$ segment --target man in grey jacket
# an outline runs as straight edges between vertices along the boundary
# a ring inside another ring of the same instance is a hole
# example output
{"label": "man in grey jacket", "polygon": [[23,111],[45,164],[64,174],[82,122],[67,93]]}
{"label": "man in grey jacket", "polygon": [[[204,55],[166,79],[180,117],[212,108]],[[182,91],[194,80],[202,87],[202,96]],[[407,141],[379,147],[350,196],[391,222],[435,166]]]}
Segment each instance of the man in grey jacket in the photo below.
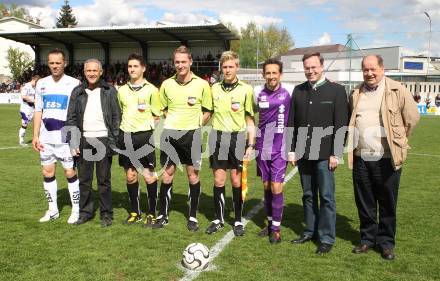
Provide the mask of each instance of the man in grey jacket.
{"label": "man in grey jacket", "polygon": [[72,155],[77,157],[80,193],[80,215],[76,225],[83,224],[92,218],[93,214],[92,188],[93,170],[96,162],[96,172],[98,187],[101,223],[101,226],[106,227],[112,224],[113,215],[111,189],[111,167],[113,151],[118,136],[121,114],[117,99],[117,93],[115,88],[104,82],[101,78],[103,72],[101,62],[96,59],[89,59],[84,64],[84,72],[86,80],[84,83],[76,87],[72,92],[69,105],[66,126],[73,126],[69,140]]}

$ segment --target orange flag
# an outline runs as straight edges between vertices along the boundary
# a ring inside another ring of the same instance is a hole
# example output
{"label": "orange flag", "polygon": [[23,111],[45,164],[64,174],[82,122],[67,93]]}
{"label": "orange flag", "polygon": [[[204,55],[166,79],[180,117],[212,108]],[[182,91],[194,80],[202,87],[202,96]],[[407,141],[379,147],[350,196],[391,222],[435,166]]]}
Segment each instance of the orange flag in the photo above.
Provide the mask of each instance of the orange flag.
{"label": "orange flag", "polygon": [[248,186],[247,182],[248,170],[248,168],[249,160],[245,159],[244,161],[243,159],[242,177],[242,192],[241,197],[242,195],[242,199],[244,202],[247,194]]}

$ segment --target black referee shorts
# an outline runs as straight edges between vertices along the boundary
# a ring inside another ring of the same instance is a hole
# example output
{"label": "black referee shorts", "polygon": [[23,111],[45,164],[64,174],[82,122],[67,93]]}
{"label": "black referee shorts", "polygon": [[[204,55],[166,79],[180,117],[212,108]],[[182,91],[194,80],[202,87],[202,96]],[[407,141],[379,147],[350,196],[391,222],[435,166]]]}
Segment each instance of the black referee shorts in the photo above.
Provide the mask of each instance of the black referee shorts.
{"label": "black referee shorts", "polygon": [[226,132],[215,130],[214,129],[210,132],[209,139],[209,149],[210,155],[209,160],[211,169],[236,169],[240,171],[242,170],[243,162],[243,157],[245,152],[246,142],[246,132]]}
{"label": "black referee shorts", "polygon": [[[120,130],[118,141],[118,148],[123,151],[123,154],[119,154],[119,165],[125,169],[132,168],[143,168],[154,169],[156,165],[155,149],[154,142],[153,130],[148,131],[143,131],[131,133],[126,133]],[[124,134],[132,143],[133,149],[131,149],[129,143],[124,140]],[[127,147],[130,147],[128,152]]]}
{"label": "black referee shorts", "polygon": [[193,166],[198,170],[201,168],[201,156],[202,152],[201,137],[201,129],[191,130],[180,130],[164,129],[161,136],[160,143],[160,161],[162,166],[165,167],[171,165],[179,165],[181,164]]}

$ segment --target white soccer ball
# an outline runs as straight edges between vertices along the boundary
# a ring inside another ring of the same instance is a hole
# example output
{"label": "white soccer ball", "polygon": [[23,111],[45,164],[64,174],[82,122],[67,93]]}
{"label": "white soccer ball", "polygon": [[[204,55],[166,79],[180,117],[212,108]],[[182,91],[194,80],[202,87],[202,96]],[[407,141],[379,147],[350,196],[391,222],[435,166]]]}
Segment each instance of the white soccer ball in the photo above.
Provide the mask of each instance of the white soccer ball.
{"label": "white soccer ball", "polygon": [[183,252],[182,265],[186,268],[192,270],[203,270],[207,268],[209,263],[209,250],[204,244],[200,243],[192,243],[187,246]]}

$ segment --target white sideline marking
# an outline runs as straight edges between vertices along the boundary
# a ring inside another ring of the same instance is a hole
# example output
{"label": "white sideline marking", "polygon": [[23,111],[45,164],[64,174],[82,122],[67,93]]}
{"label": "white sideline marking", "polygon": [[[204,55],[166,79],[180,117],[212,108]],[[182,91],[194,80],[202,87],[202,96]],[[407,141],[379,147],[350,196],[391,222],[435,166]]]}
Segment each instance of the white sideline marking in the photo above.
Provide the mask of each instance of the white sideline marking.
{"label": "white sideline marking", "polygon": [[289,172],[290,173],[286,175],[284,180],[284,184],[286,183],[293,178],[293,177],[298,171],[298,167],[296,166],[295,165],[294,169],[293,169]]}
{"label": "white sideline marking", "polygon": [[31,146],[26,145],[25,146],[21,146],[7,147],[0,147],[0,151],[1,150],[17,149],[28,148]]}
{"label": "white sideline marking", "polygon": [[440,157],[440,155],[430,154],[413,153],[407,153],[411,155],[422,156],[436,157]]}
{"label": "white sideline marking", "polygon": [[[212,263],[213,261],[223,250],[232,240],[234,238],[234,234],[232,230],[231,230],[222,237],[210,250],[210,255],[208,268],[204,271],[209,271],[215,269],[215,267]],[[243,221],[244,228],[250,220],[264,207],[264,202],[262,199],[258,204],[254,206],[251,210],[245,217]],[[189,270],[180,265],[180,262],[178,267],[185,271],[185,275],[179,281],[191,281],[197,278],[203,271],[197,271]],[[288,175],[285,179],[284,183],[290,180],[298,171],[296,166]]]}

